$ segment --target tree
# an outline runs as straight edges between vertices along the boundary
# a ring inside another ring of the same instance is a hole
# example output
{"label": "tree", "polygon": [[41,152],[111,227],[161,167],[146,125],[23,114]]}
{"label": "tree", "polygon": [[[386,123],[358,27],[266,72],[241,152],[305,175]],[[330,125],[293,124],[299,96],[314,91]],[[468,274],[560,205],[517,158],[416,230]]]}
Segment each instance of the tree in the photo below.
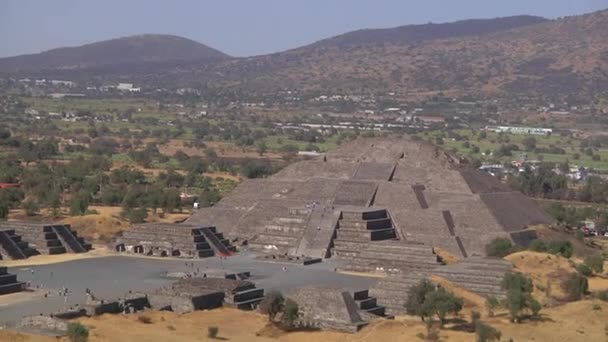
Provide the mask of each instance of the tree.
{"label": "tree", "polygon": [[580,300],[588,291],[588,282],[587,278],[582,275],[578,273],[572,273],[568,278],[563,281],[561,285],[570,300]]}
{"label": "tree", "polygon": [[505,301],[506,306],[513,322],[520,322],[522,310],[530,309],[534,315],[537,315],[540,310],[540,304],[532,297],[533,285],[532,280],[520,273],[512,272],[505,273],[502,283],[502,288],[507,291],[507,295]]}
{"label": "tree", "polygon": [[582,275],[587,277],[592,275],[593,273],[592,269],[588,266],[585,264],[578,264],[580,265],[576,265],[576,270]]}
{"label": "tree", "polygon": [[263,156],[265,152],[266,154],[267,149],[267,145],[266,145],[265,141],[259,141],[256,145],[257,152],[258,152],[260,156]]}
{"label": "tree", "polygon": [[282,312],[284,306],[285,300],[281,292],[275,290],[271,290],[270,292],[266,294],[263,300],[259,303],[260,310],[263,314],[267,314],[270,321],[274,321],[275,318],[278,313]]}
{"label": "tree", "polygon": [[557,240],[553,241],[550,241],[547,247],[548,252],[553,254],[560,255],[566,258],[570,258],[572,256],[573,252],[573,247],[571,242],[570,241],[562,240]]}
{"label": "tree", "polygon": [[464,303],[462,298],[458,297],[441,287],[435,287],[429,280],[423,279],[422,281],[408,290],[408,295],[405,306],[407,314],[419,316],[423,320],[436,316],[441,324],[445,323],[445,318],[448,313],[452,313],[457,314],[462,308]]}
{"label": "tree", "polygon": [[481,321],[477,320],[474,324],[475,324],[476,339],[477,342],[482,342],[499,341],[502,335],[500,331]]}
{"label": "tree", "polygon": [[492,257],[504,257],[508,255],[512,252],[513,246],[510,239],[504,238],[495,238],[489,243],[485,246],[486,251],[486,255]]}
{"label": "tree", "polygon": [[434,286],[428,279],[422,279],[419,283],[415,285],[410,287],[407,293],[407,299],[405,304],[406,312],[410,315],[414,316],[418,316],[424,321],[427,316],[427,313],[424,309],[424,305],[426,294],[434,290]]}
{"label": "tree", "polygon": [[600,255],[595,255],[593,256],[587,257],[584,262],[594,273],[599,274],[603,273],[604,267],[604,258]]}
{"label": "tree", "polygon": [[89,332],[88,328],[83,325],[80,323],[76,322],[74,323],[70,322],[69,324],[68,322],[68,329],[67,334],[71,342],[85,342],[88,340]]}
{"label": "tree", "polygon": [[527,137],[522,140],[522,144],[524,147],[526,151],[532,151],[536,149],[536,144],[537,142],[535,138],[533,137]]}
{"label": "tree", "polygon": [[486,298],[486,302],[485,304],[488,311],[490,317],[492,317],[494,314],[494,310],[500,306],[500,302],[499,301],[496,297],[492,296]]}
{"label": "tree", "polygon": [[5,219],[7,218],[10,211],[10,204],[8,200],[3,196],[1,197],[0,198],[0,219]]}
{"label": "tree", "polygon": [[172,213],[177,209],[181,209],[181,203],[180,192],[176,189],[166,189],[163,194],[163,211],[166,213]]}
{"label": "tree", "polygon": [[84,215],[86,212],[88,208],[89,204],[89,197],[88,193],[80,192],[77,194],[71,199],[70,204],[70,215],[73,216],[77,216]]}
{"label": "tree", "polygon": [[140,208],[123,208],[121,215],[127,219],[132,223],[143,223],[147,217],[147,210],[144,206]]}
{"label": "tree", "polygon": [[529,250],[537,252],[545,252],[547,251],[547,247],[544,241],[539,239],[536,239],[532,241],[528,247]]}
{"label": "tree", "polygon": [[249,160],[245,162],[242,168],[242,172],[245,177],[250,178],[262,178],[272,174],[272,168],[269,162],[265,161],[255,161]]}
{"label": "tree", "polygon": [[443,287],[438,287],[429,293],[427,293],[423,307],[427,313],[436,315],[442,325],[444,324],[446,315],[449,313],[458,314],[462,310],[464,303],[463,299],[447,291]]}

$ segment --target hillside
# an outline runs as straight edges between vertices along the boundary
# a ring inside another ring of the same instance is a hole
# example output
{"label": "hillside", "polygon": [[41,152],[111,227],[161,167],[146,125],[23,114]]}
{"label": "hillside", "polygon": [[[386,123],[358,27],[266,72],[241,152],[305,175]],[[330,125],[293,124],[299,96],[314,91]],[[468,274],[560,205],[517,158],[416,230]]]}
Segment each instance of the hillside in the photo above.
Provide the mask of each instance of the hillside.
{"label": "hillside", "polygon": [[350,32],[312,44],[314,46],[337,47],[343,48],[357,46],[376,45],[389,43],[396,44],[408,44],[439,39],[469,36],[480,36],[525,26],[549,21],[541,17],[529,16],[521,15],[523,16],[515,16],[491,19],[474,19],[438,24],[432,23],[421,25],[407,25],[394,28],[376,29],[365,29]]}
{"label": "hillside", "polygon": [[[552,20],[528,16],[463,21],[443,24],[410,25],[389,29],[372,29],[355,31],[284,52],[244,58],[226,58],[224,54],[190,41],[175,37],[149,36],[125,38],[131,50],[114,47],[123,45],[123,39],[86,45],[82,47],[53,50],[42,54],[0,59],[0,72],[10,70],[25,70],[29,66],[45,66],[45,77],[59,76],[68,79],[111,78],[125,77],[150,86],[204,85],[215,87],[228,87],[251,92],[266,93],[285,88],[334,93],[372,93],[380,91],[393,91],[406,98],[423,98],[442,92],[448,95],[474,94],[491,96],[532,95],[544,96],[567,95],[595,97],[608,91],[608,10]],[[21,72],[18,76],[36,76],[35,72]],[[116,67],[121,63],[131,63],[130,68]],[[139,40],[157,43],[135,44]],[[186,44],[189,49],[175,47]]]}
{"label": "hillside", "polygon": [[36,72],[44,70],[79,70],[102,67],[117,67],[135,64],[150,63],[182,62],[201,61],[214,61],[229,58],[226,54],[197,42],[184,38],[175,36],[146,34],[108,40],[75,47],[67,47],[55,49],[36,54],[25,55],[5,58],[0,58],[0,71],[9,73],[14,72]]}
{"label": "hillside", "polygon": [[[237,81],[240,85],[253,89],[295,88],[337,92],[371,92],[381,90],[397,91],[410,96],[423,96],[442,91],[449,94],[473,93],[477,94],[536,93],[544,95],[563,94],[595,94],[608,91],[608,42],[605,38],[608,33],[608,10],[591,14],[538,23],[476,36],[469,35],[432,39],[441,36],[439,28],[422,40],[411,41],[386,38],[382,44],[345,45],[344,41],[369,41],[365,36],[375,36],[380,32],[360,33],[358,37],[353,33],[349,39],[339,37],[308,46],[280,53],[252,58],[235,60],[215,66],[213,72],[220,72],[224,77],[218,81]],[[467,29],[461,29],[461,34],[470,33]],[[197,70],[204,77],[205,69]]]}

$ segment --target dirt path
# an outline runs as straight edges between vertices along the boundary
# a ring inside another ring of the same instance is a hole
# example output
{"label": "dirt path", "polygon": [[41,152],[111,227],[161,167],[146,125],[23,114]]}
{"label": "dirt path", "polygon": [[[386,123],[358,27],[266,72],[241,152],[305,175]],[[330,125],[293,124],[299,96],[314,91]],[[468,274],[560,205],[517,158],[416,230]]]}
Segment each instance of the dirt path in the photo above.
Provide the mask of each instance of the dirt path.
{"label": "dirt path", "polygon": [[92,250],[86,253],[68,253],[53,255],[38,255],[30,257],[26,259],[18,260],[3,260],[1,265],[9,267],[17,267],[32,266],[52,264],[60,263],[70,261],[110,256],[116,254],[105,246],[101,245],[95,245]]}

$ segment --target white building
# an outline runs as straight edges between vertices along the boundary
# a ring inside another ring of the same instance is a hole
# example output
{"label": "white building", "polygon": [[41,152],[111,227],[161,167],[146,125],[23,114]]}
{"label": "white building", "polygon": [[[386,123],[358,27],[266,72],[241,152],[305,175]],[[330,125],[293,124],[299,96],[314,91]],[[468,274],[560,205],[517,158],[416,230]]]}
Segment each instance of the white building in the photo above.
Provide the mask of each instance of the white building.
{"label": "white building", "polygon": [[523,134],[542,135],[546,135],[552,133],[553,129],[549,128],[523,127],[517,126],[486,126],[486,130],[498,133],[502,132],[505,133]]}
{"label": "white building", "polygon": [[137,87],[133,87],[133,84],[129,83],[119,83],[116,87],[117,90],[123,91],[136,92],[140,92],[141,88]]}

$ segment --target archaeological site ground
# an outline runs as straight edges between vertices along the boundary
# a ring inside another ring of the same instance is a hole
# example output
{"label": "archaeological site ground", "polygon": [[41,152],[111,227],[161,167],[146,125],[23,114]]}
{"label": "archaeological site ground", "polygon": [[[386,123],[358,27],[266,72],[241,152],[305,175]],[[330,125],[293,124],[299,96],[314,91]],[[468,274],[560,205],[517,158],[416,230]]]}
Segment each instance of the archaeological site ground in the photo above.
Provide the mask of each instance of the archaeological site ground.
{"label": "archaeological site ground", "polygon": [[[434,145],[407,138],[361,138],[313,159],[293,163],[269,178],[246,180],[214,206],[197,210],[182,223],[149,223],[134,225],[109,245],[109,256],[40,266],[0,268],[0,294],[14,297],[0,303],[0,321],[7,326],[31,332],[65,331],[68,320],[105,315],[163,310],[181,314],[224,307],[256,311],[265,297],[277,290],[298,305],[298,322],[310,328],[359,334],[385,320],[400,322],[405,314],[409,288],[426,278],[468,294],[465,306],[488,297],[504,298],[503,276],[518,269],[516,264],[505,259],[487,257],[485,246],[497,238],[504,238],[523,249],[539,236],[535,226],[553,224],[552,220],[535,201],[509,188],[490,175],[477,171]],[[0,225],[0,254],[6,263],[39,254],[87,253],[92,247],[67,225],[16,222],[8,221]]]}

